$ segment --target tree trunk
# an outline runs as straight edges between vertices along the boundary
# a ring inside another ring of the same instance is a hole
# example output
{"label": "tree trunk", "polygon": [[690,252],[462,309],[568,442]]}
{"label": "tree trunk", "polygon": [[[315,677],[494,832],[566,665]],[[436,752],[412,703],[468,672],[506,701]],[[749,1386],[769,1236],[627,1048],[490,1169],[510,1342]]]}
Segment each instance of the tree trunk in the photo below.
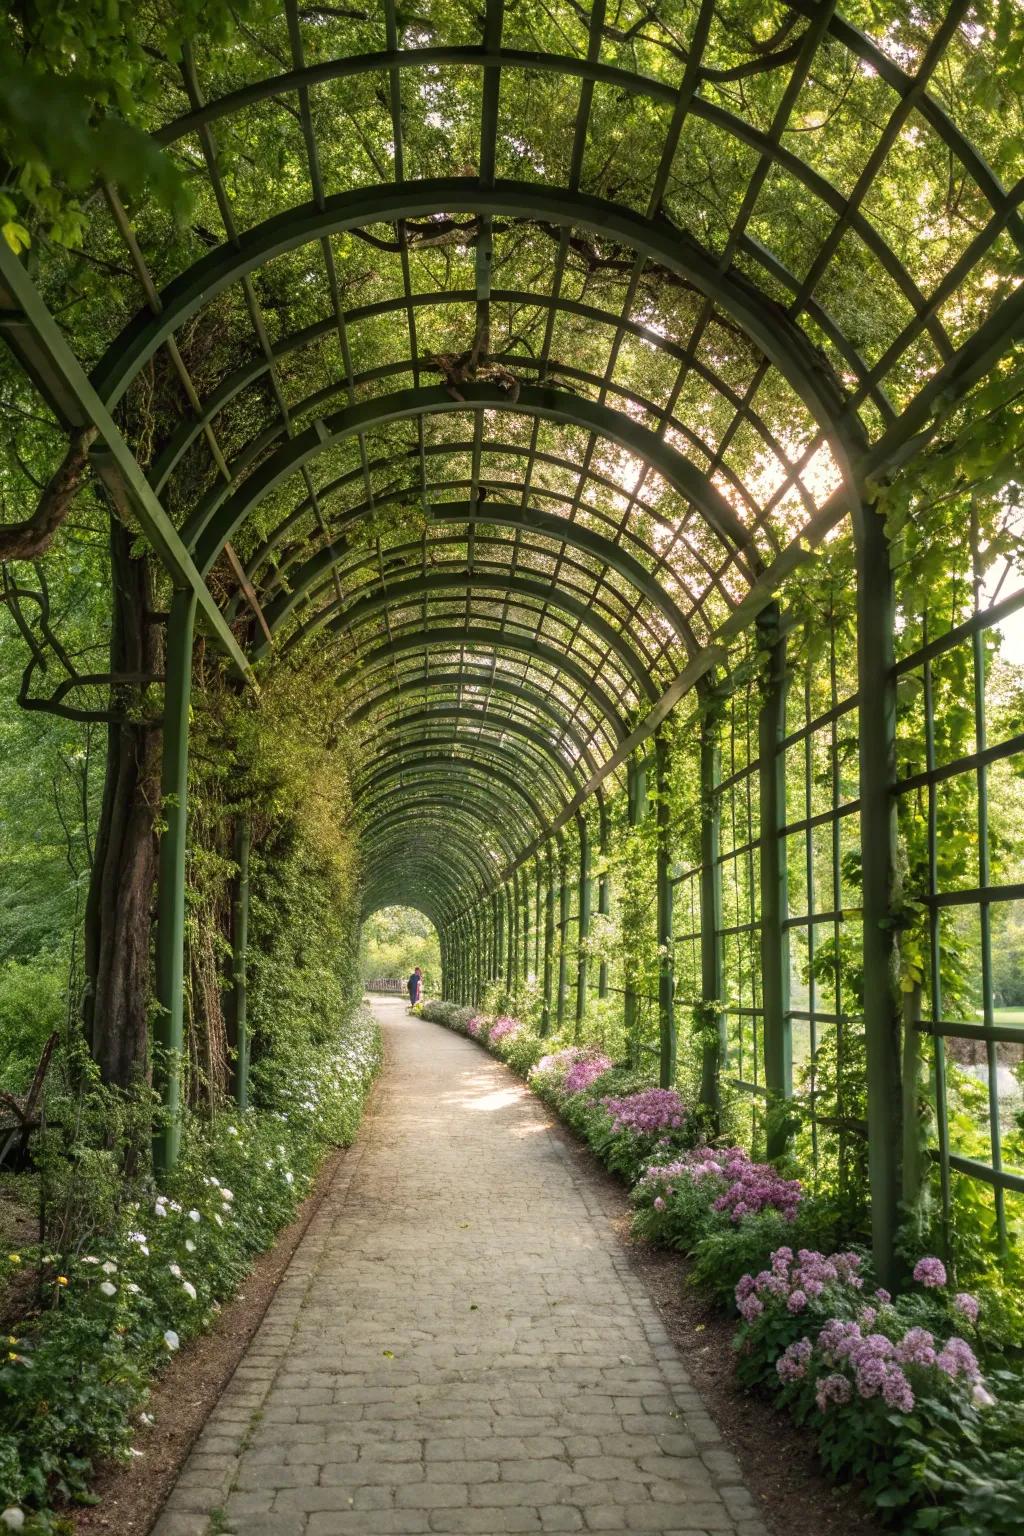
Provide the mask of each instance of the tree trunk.
{"label": "tree trunk", "polygon": [[[84,1011],[87,1036],[105,1082],[125,1087],[147,1074],[148,1013],[152,991],[151,934],[157,847],[154,819],[160,800],[160,725],[141,721],[109,725],[106,779],[86,911],[85,938],[86,993]],[[160,674],[162,637],[149,618],[152,607],[152,587],[148,561],[131,556],[131,534],[115,518],[111,525],[113,606],[111,672]]]}

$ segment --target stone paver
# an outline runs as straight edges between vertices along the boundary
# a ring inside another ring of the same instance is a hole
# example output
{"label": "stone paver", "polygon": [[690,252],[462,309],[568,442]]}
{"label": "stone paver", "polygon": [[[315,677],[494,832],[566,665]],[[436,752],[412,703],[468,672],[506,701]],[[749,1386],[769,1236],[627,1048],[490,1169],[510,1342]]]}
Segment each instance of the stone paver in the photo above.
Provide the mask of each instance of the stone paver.
{"label": "stone paver", "polygon": [[218,1403],[173,1490],[152,1536],[203,1536],[223,1530],[245,1536],[496,1536],[516,1532],[594,1532],[697,1536],[766,1536],[756,1507],[611,1227],[607,1199],[596,1185],[575,1174],[539,1103],[507,1071],[468,1042],[436,1026],[410,1019],[399,1002],[378,1002],[389,1064],[365,1126],[299,1246],[244,1360]]}

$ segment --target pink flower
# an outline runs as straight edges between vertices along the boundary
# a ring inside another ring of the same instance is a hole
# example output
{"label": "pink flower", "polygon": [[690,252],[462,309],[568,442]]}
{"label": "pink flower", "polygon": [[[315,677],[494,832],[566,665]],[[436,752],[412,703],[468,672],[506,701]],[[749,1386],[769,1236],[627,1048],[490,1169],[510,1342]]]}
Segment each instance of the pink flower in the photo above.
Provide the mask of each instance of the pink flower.
{"label": "pink flower", "polygon": [[980,1306],[977,1298],[968,1293],[958,1293],[954,1298],[954,1308],[969,1322],[973,1325],[977,1324],[980,1311]]}
{"label": "pink flower", "polygon": [[665,1130],[681,1128],[688,1111],[677,1091],[670,1089],[652,1088],[620,1098],[608,1097],[600,1100],[611,1118],[613,1132],[624,1132],[638,1136],[652,1136]]}
{"label": "pink flower", "polygon": [[945,1267],[941,1260],[936,1257],[930,1256],[919,1259],[913,1271],[913,1277],[916,1282],[928,1288],[936,1288],[944,1286],[948,1280]]}
{"label": "pink flower", "polygon": [[666,1206],[664,1199],[658,1195],[653,1202],[654,1209],[660,1212],[665,1210]]}
{"label": "pink flower", "polygon": [[787,1308],[791,1313],[796,1314],[805,1309],[807,1305],[807,1295],[801,1290],[798,1289],[791,1292],[787,1301]]}
{"label": "pink flower", "polygon": [[850,1401],[852,1394],[852,1385],[845,1376],[838,1374],[833,1374],[819,1380],[816,1390],[816,1401],[819,1411],[825,1412],[831,1403],[844,1404]]}
{"label": "pink flower", "polygon": [[776,1371],[781,1381],[786,1383],[801,1379],[806,1375],[806,1370],[813,1352],[813,1346],[811,1340],[805,1337],[790,1344],[776,1362]]}

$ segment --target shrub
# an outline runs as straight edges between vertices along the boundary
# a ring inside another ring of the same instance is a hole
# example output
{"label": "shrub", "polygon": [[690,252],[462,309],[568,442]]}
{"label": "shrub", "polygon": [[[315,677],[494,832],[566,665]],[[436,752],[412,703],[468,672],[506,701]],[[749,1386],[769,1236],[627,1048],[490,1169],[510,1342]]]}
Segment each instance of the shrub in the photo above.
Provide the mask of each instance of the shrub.
{"label": "shrub", "polygon": [[[212,1122],[186,1118],[181,1159],[159,1193],[139,1180],[124,1199],[125,1179],[115,1151],[98,1153],[91,1163],[77,1144],[69,1156],[54,1137],[39,1147],[44,1179],[69,1205],[53,1230],[45,1253],[17,1253],[3,1262],[16,1268],[36,1261],[46,1307],[13,1338],[0,1369],[0,1508],[26,1505],[40,1511],[35,1527],[47,1530],[46,1508],[56,1496],[83,1498],[95,1459],[128,1454],[150,1375],[183,1340],[205,1328],[248,1270],[253,1255],[269,1244],[312,1185],[317,1166],[330,1145],[351,1142],[381,1057],[380,1033],[369,1010],[361,1007],[329,1050],[263,1060],[252,1076],[262,1106],[245,1114],[221,1113]],[[93,1089],[90,1106],[111,1109],[119,1096]]]}

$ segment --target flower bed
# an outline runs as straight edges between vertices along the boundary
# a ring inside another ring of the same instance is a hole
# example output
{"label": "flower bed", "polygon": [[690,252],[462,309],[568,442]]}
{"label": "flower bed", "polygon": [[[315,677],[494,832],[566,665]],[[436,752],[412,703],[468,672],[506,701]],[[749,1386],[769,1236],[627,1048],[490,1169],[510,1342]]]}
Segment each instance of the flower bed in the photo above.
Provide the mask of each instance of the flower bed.
{"label": "flower bed", "polygon": [[[769,1393],[814,1435],[823,1464],[836,1478],[857,1480],[878,1516],[906,1532],[937,1532],[951,1536],[1021,1536],[1024,1477],[1024,1382],[1019,1372],[980,1362],[979,1303],[973,1295],[952,1288],[941,1260],[927,1255],[914,1265],[915,1286],[895,1300],[872,1285],[865,1255],[838,1247],[837,1213],[808,1195],[801,1183],[736,1147],[693,1146],[694,1124],[683,1101],[671,1090],[658,1089],[589,1046],[547,1048],[523,1025],[509,1035],[534,1051],[531,1067],[518,1067],[535,1091],[587,1140],[605,1163],[632,1184],[635,1232],[691,1254],[690,1279],[737,1315],[737,1374],[746,1386]],[[501,1048],[491,1027],[490,1050]]]}
{"label": "flower bed", "polygon": [[352,1141],[381,1059],[381,1034],[368,1008],[358,1009],[335,1048],[303,1060],[275,1059],[265,1082],[256,1068],[253,1083],[265,1106],[244,1114],[224,1113],[213,1122],[185,1121],[181,1159],[162,1190],[123,1203],[112,1230],[94,1234],[89,1251],[50,1255],[22,1252],[0,1259],[10,1267],[40,1263],[45,1306],[9,1340],[0,1372],[0,1508],[5,1528],[43,1531],[53,1528],[46,1509],[57,1498],[83,1498],[96,1458],[129,1456],[133,1440],[146,1427],[143,1406],[150,1377],[187,1338],[205,1330],[248,1271],[254,1255],[268,1247],[310,1189],[328,1148]]}

